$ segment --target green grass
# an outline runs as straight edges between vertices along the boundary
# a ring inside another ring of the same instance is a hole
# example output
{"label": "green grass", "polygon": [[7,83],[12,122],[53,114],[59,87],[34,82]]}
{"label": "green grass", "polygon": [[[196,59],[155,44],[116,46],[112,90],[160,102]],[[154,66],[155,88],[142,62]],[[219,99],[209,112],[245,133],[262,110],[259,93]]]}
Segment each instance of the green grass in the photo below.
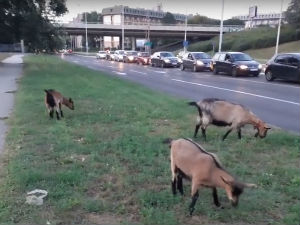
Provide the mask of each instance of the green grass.
{"label": "green grass", "polygon": [[[250,56],[263,63],[265,63],[270,59],[272,58],[275,52],[275,46],[271,47],[258,49],[253,49],[245,51],[245,53],[249,54]],[[285,44],[280,44],[278,47],[278,53],[296,52],[300,52],[300,41],[292,41],[294,42],[283,43]]]}
{"label": "green grass", "polygon": [[[265,27],[260,27],[253,29],[249,30],[245,30],[238,32],[233,32],[227,33],[223,35],[222,50],[225,51],[244,51],[250,49],[255,49],[264,48],[268,47],[275,46],[276,42],[277,34],[277,28]],[[215,46],[215,52],[218,48],[219,40],[219,36],[215,36],[212,40],[202,41],[195,43],[191,44],[188,48],[189,51],[201,51],[208,52],[212,51],[212,42]],[[285,25],[281,29],[280,39],[280,43],[284,43],[299,40],[300,38],[300,33],[293,27]]]}
{"label": "green grass", "polygon": [[[244,130],[244,138],[240,141],[234,133],[224,143],[220,139],[225,130],[211,127],[207,131],[208,141],[200,143],[208,150],[217,154],[227,170],[243,181],[257,183],[258,189],[247,189],[241,198],[239,207],[235,209],[230,206],[224,192],[220,190],[220,200],[226,209],[221,210],[214,208],[210,189],[201,190],[193,218],[188,216],[190,184],[185,181],[185,197],[172,197],[170,185],[169,150],[167,145],[161,144],[164,138],[190,137],[193,133],[196,110],[186,105],[186,101],[170,97],[126,81],[62,61],[58,57],[40,56],[25,57],[25,73],[20,82],[19,89],[16,95],[16,105],[13,115],[9,120],[11,127],[7,137],[6,155],[2,157],[0,195],[0,224],[44,224],[48,221],[52,224],[89,224],[106,221],[107,224],[221,224],[299,224],[299,187],[300,183],[299,168],[299,137],[280,130],[271,130],[266,139],[255,139],[253,128]],[[54,88],[75,100],[75,111],[64,109],[65,118],[59,121],[49,119],[43,101],[45,88]],[[25,194],[35,188],[46,189],[50,193],[42,206],[29,206],[25,204]]]}

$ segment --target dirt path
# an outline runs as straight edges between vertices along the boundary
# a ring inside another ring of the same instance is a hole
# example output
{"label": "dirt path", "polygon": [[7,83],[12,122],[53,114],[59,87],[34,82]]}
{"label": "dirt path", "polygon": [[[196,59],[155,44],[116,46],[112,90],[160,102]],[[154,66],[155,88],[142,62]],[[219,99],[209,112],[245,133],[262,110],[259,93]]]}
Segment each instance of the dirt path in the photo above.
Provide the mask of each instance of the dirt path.
{"label": "dirt path", "polygon": [[19,79],[22,74],[23,62],[23,55],[14,55],[7,58],[0,63],[0,97],[1,101],[0,114],[0,155],[3,151],[5,141],[5,137],[7,129],[7,126],[5,121],[9,116],[12,111],[14,103],[14,94],[17,89],[17,79]]}

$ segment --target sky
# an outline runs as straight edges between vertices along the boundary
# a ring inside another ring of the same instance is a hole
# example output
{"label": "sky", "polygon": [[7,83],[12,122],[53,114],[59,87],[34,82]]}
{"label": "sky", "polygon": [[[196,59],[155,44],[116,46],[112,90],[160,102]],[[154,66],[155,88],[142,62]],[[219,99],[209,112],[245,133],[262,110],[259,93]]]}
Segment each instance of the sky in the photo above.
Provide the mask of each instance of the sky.
{"label": "sky", "polygon": [[[59,19],[66,21],[71,21],[78,13],[94,11],[101,12],[102,8],[111,7],[115,5],[123,5],[136,8],[154,9],[161,2],[163,11],[168,11],[173,13],[192,14],[198,14],[217,19],[221,19],[221,12],[222,0],[66,0],[66,4],[69,11],[66,15]],[[258,5],[258,13],[280,13],[281,0],[224,0],[224,19],[228,19],[234,16],[243,15],[247,15],[249,11],[249,6]],[[286,10],[291,0],[283,0],[283,11]]]}

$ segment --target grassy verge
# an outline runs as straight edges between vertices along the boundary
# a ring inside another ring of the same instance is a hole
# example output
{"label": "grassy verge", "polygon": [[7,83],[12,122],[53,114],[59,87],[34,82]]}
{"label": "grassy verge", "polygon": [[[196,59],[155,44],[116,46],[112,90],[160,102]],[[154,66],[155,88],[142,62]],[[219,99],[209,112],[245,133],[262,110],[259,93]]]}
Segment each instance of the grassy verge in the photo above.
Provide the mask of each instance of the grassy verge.
{"label": "grassy verge", "polygon": [[[259,188],[245,191],[240,200],[240,205],[236,210],[230,206],[224,192],[220,190],[220,200],[226,208],[222,210],[216,209],[212,203],[211,190],[204,189],[200,191],[200,198],[196,205],[195,214],[192,218],[188,216],[187,208],[190,201],[190,184],[185,181],[185,197],[172,196],[170,189],[169,148],[161,143],[165,137],[188,137],[192,135],[196,110],[187,106],[185,101],[169,97],[149,90],[135,84],[64,62],[57,58],[45,56],[31,56],[25,58],[25,74],[20,83],[16,98],[16,106],[10,122],[11,127],[7,139],[7,153],[4,157],[1,171],[0,200],[0,224],[44,224],[48,221],[52,224],[210,224],[299,224],[299,186],[300,182],[299,169],[299,137],[280,131],[272,130],[266,139],[255,139],[253,129],[246,129],[243,140],[239,141],[234,133],[223,143],[220,139],[225,130],[211,127],[207,133],[208,141],[202,144],[210,151],[217,153],[225,167],[243,181],[257,183]],[[65,118],[60,121],[49,119],[43,102],[44,88],[54,88],[75,100],[75,111],[64,110]],[[25,193],[36,188],[48,190],[49,195],[42,206],[29,206],[25,204]]]}
{"label": "grassy verge", "polygon": [[[234,32],[223,34],[222,51],[244,51],[250,49],[256,49],[268,47],[275,46],[276,42],[277,32],[277,28],[265,27],[261,27],[249,30],[245,30],[238,32]],[[210,52],[213,48],[213,43],[215,46],[215,52],[217,48],[218,50],[219,36],[207,41],[203,41],[192,44],[188,47],[188,51],[199,51]],[[280,38],[280,43],[284,43],[299,40],[300,38],[300,33],[294,27],[288,26],[283,26],[281,31]]]}
{"label": "grassy verge", "polygon": [[[259,49],[253,49],[245,51],[245,53],[249,54],[249,55],[262,63],[266,63],[268,60],[272,58],[275,52],[275,46],[272,47]],[[280,44],[278,47],[278,51],[279,53],[296,52],[300,52],[300,41],[292,41],[294,42],[283,43],[285,44]]]}

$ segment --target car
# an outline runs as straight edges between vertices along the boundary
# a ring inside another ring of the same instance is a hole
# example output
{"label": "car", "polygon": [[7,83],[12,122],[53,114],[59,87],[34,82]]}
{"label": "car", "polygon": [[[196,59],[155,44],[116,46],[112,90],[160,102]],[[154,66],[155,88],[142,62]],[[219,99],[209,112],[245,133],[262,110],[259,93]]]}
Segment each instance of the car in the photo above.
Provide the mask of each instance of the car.
{"label": "car", "polygon": [[212,59],[211,63],[211,67],[213,71],[214,74],[218,74],[220,72],[224,72],[230,74],[234,77],[241,75],[249,75],[258,76],[260,73],[262,69],[262,65],[257,62],[254,60],[248,55],[244,53],[240,52],[219,52],[221,53],[216,53]]}
{"label": "car", "polygon": [[114,61],[114,51],[107,51],[106,58],[107,60]]}
{"label": "car", "polygon": [[139,52],[138,55],[137,60],[137,64],[144,65],[149,65],[150,63],[150,54],[147,52]]}
{"label": "car", "polygon": [[96,55],[96,59],[106,59],[107,55],[106,51],[99,51]]}
{"label": "car", "polygon": [[272,81],[275,79],[281,79],[300,82],[300,53],[281,53],[283,54],[278,54],[274,56],[267,62],[265,72],[265,77],[267,81]]}
{"label": "car", "polygon": [[163,67],[161,68],[168,67],[179,67],[180,65],[180,64],[177,57],[176,58],[172,52],[155,52],[151,57],[151,65],[157,67]]}
{"label": "car", "polygon": [[114,61],[123,62],[123,58],[125,54],[125,51],[123,50],[116,50],[114,54]]}
{"label": "car", "polygon": [[123,57],[123,62],[126,63],[135,63],[137,60],[138,52],[136,51],[126,51]]}
{"label": "car", "polygon": [[210,68],[211,61],[211,57],[207,54],[203,52],[191,52],[187,53],[183,56],[181,65],[180,66],[181,70],[183,70],[187,68],[191,69],[195,72],[199,71],[203,71],[206,70],[211,71],[211,66]]}

